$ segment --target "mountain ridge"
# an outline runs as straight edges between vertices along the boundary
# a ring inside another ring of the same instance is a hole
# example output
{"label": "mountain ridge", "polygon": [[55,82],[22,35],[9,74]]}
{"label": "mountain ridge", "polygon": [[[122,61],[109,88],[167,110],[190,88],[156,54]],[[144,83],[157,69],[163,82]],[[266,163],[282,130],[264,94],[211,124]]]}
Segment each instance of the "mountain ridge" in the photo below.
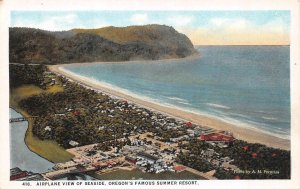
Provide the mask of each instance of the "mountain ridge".
{"label": "mountain ridge", "polygon": [[74,29],[67,31],[49,31],[31,28],[9,28],[9,61],[28,64],[30,63],[45,64],[57,64],[79,62],[112,61],[147,60],[155,60],[173,58],[183,58],[191,55],[197,53],[192,43],[187,36],[178,32],[172,27],[161,25],[144,25],[146,26],[108,27],[93,29]]}

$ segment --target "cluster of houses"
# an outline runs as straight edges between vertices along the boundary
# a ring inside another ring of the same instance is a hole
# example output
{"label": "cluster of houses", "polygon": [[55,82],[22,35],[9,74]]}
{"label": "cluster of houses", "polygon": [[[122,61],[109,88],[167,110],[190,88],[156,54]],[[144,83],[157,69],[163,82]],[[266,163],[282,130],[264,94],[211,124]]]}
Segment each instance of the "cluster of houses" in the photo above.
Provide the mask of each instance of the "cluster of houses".
{"label": "cluster of houses", "polygon": [[130,137],[130,145],[126,145],[121,148],[118,153],[113,149],[109,151],[104,152],[99,149],[97,144],[82,146],[69,149],[67,150],[76,156],[71,161],[62,163],[58,163],[54,166],[54,170],[69,169],[73,167],[80,168],[78,167],[89,169],[92,167],[97,170],[103,170],[113,168],[117,166],[122,166],[126,162],[130,163],[132,167],[133,166],[145,172],[154,173],[159,173],[167,171],[175,171],[173,164],[176,158],[177,150],[170,147],[170,149],[162,149],[157,145],[153,142],[149,143],[148,139],[136,139],[139,137]]}
{"label": "cluster of houses", "polygon": [[219,153],[218,153],[213,149],[209,148],[209,149],[201,151],[201,156],[204,160],[205,159],[213,165],[217,167],[221,167],[225,169],[225,170],[238,171],[239,169],[239,168],[231,163],[234,162],[234,160],[229,158],[230,157],[220,157]]}
{"label": "cluster of houses", "polygon": [[136,161],[136,166],[140,168],[143,171],[153,173],[159,173],[167,171],[174,171],[173,167],[172,165],[168,165],[164,160],[156,156],[144,152],[140,152],[137,154]]}
{"label": "cluster of houses", "polygon": [[44,80],[42,84],[41,82],[41,86],[52,86],[56,84],[57,83],[56,79],[56,75],[51,72],[46,71],[46,72],[43,73]]}
{"label": "cluster of houses", "polygon": [[122,148],[122,152],[125,157],[125,160],[136,166],[136,167],[145,172],[156,173],[164,172],[166,171],[170,171],[174,172],[173,164],[176,158],[177,152],[177,150],[173,149],[172,151],[170,146],[170,149],[161,148],[159,147],[161,146],[156,144],[155,140],[150,144],[147,142],[149,138],[142,140],[133,138],[132,136],[131,142],[132,140],[131,145],[127,145]]}
{"label": "cluster of houses", "polygon": [[69,162],[60,163],[56,163],[52,168],[55,170],[67,169],[73,167],[77,166],[79,164],[74,161],[67,161]]}
{"label": "cluster of houses", "polygon": [[[177,119],[163,114],[159,112],[156,112],[119,98],[113,96],[109,96],[100,91],[95,91],[101,94],[104,97],[97,99],[98,103],[93,105],[90,108],[93,112],[98,113],[102,116],[106,116],[110,118],[114,118],[120,112],[126,113],[126,117],[137,117],[142,120],[146,120],[155,128],[157,133],[153,130],[156,139],[160,139],[165,142],[176,143],[184,141],[188,141],[192,139],[198,138],[199,140],[208,142],[214,145],[216,142],[219,147],[225,147],[234,140],[234,136],[225,136],[225,134],[222,135],[214,130],[214,129],[203,126],[197,125],[188,121]],[[147,132],[147,128],[142,125],[135,125],[129,121],[124,121],[124,127],[130,125],[131,129],[129,132],[124,132],[123,135],[126,136],[140,134]],[[161,137],[161,128],[167,129],[170,133],[174,133],[173,137],[169,138],[165,138]],[[76,141],[69,141],[70,146],[74,147],[78,145]],[[97,125],[98,130],[102,130],[106,128],[105,126],[101,125]],[[78,84],[90,90],[95,90],[89,87],[82,83]],[[70,108],[66,108],[66,111],[70,111]],[[110,105],[104,105],[103,103],[108,104]]]}
{"label": "cluster of houses", "polygon": [[[189,140],[196,139],[224,148],[234,141],[235,139],[230,133],[222,132],[218,132],[213,129],[207,127],[194,124],[190,122],[174,118],[139,106],[130,102],[114,97],[108,96],[101,92],[97,91],[104,97],[100,99],[97,99],[98,103],[94,104],[90,108],[92,111],[102,116],[106,116],[112,118],[116,117],[118,113],[123,112],[129,117],[137,117],[142,120],[145,120],[152,125],[153,129],[151,135],[152,140],[158,142],[150,142],[146,140],[138,139],[132,137],[130,138],[131,144],[122,147],[119,152],[119,156],[123,156],[124,160],[133,164],[140,169],[144,171],[156,173],[167,171],[175,171],[172,163],[174,163],[178,152],[180,149],[175,150],[169,149],[161,149],[161,144],[170,145]],[[112,167],[120,164],[123,162],[110,160],[115,159],[116,155],[112,156],[113,152],[112,151],[105,153],[101,152],[101,150],[95,150],[96,154],[84,159],[80,159],[74,160],[75,164],[70,166],[81,164],[82,166],[91,165],[98,168],[107,167]],[[229,169],[235,169],[230,167],[232,160],[218,158],[216,153],[211,149],[203,151],[202,156],[215,165],[219,165]],[[130,125],[131,130],[127,133],[123,133],[123,136],[137,136],[149,132],[143,125],[135,125],[128,120],[123,122],[124,126]],[[164,138],[161,134],[161,128],[164,128],[164,132],[174,133],[171,138]],[[79,142],[70,139],[69,144],[74,148],[79,148]],[[108,126],[96,125],[97,130],[104,130]],[[80,156],[87,157],[87,152],[82,152]],[[72,111],[74,110],[66,107],[66,111]],[[79,84],[85,87],[94,90],[82,84]],[[47,127],[47,131],[52,129]]]}
{"label": "cluster of houses", "polygon": [[[171,147],[169,144],[167,149],[155,144],[161,142],[154,139],[153,133],[148,133],[143,135],[138,135],[130,137],[130,144],[122,147],[117,153],[114,148],[113,150],[104,152],[99,149],[96,144],[72,148],[72,149],[67,150],[75,155],[71,162],[59,163],[55,165],[54,169],[67,169],[73,167],[79,168],[80,166],[87,169],[91,167],[96,170],[104,170],[113,168],[117,166],[122,166],[128,163],[144,172],[155,173],[159,173],[168,171],[173,172],[179,172],[184,170],[184,166],[179,167],[174,165],[177,163],[175,161],[180,149]],[[239,170],[236,166],[232,165],[233,160],[228,157],[221,157],[214,149],[210,148],[201,151],[201,157],[209,162],[213,165],[224,168],[226,170]],[[207,134],[203,134],[200,136],[206,136],[214,138],[213,136],[223,137],[228,137],[225,139],[230,139],[230,134],[221,132],[213,135],[213,133]],[[222,143],[220,139],[216,144]],[[208,142],[212,142],[209,139]],[[152,142],[148,141],[152,140]]]}
{"label": "cluster of houses", "polygon": [[44,181],[46,180],[41,174],[37,173],[30,172],[23,170],[19,169],[21,168],[16,167],[11,169],[10,170],[10,180],[13,181]]}
{"label": "cluster of houses", "polygon": [[74,168],[79,169],[86,169],[93,170],[111,168],[115,166],[119,165],[124,162],[124,160],[121,156],[120,154],[114,152],[113,150],[108,152],[104,152],[100,150],[97,149],[97,144],[92,144],[94,145],[89,145],[68,149],[69,152],[75,155],[75,156],[71,161],[60,163],[55,164],[53,168],[54,170],[58,170]]}

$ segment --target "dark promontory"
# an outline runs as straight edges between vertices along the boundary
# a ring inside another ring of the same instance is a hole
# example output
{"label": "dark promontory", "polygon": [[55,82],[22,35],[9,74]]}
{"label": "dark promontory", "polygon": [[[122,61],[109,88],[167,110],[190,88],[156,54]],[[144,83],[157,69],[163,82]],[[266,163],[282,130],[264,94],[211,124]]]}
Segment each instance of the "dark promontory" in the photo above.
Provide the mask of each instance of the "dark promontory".
{"label": "dark promontory", "polygon": [[143,26],[113,27],[108,27],[96,29],[75,29],[67,31],[53,32],[38,29],[28,28],[9,28],[9,61],[12,62],[22,63],[55,64],[81,62],[110,61],[148,60],[153,60],[173,58],[183,58],[196,53],[193,45],[187,36],[178,32],[174,28],[164,25],[147,25]]}

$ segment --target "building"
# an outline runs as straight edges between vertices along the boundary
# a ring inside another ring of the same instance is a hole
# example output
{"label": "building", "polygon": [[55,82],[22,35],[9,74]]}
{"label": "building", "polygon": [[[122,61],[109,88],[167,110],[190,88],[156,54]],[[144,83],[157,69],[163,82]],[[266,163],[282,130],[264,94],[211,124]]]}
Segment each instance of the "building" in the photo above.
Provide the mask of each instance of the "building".
{"label": "building", "polygon": [[174,169],[176,173],[178,173],[184,171],[186,168],[183,166],[175,166]]}
{"label": "building", "polygon": [[103,162],[96,162],[98,163],[93,163],[92,167],[93,166],[96,168],[100,169],[104,168],[108,166],[108,164]]}
{"label": "building", "polygon": [[16,167],[11,169],[10,170],[10,180],[23,181],[36,181],[45,180],[45,179],[41,174],[37,173],[33,173],[21,170],[20,168]]}
{"label": "building", "polygon": [[209,142],[219,142],[230,143],[234,141],[235,139],[232,135],[228,135],[224,133],[220,132],[216,133],[214,133],[202,134],[200,135],[199,140]]}
{"label": "building", "polygon": [[137,160],[137,158],[135,157],[129,156],[125,156],[125,160],[133,164],[136,164]]}
{"label": "building", "polygon": [[75,141],[71,140],[70,142],[69,140],[69,144],[74,147],[79,145],[79,143]]}
{"label": "building", "polygon": [[46,126],[44,130],[47,131],[51,131],[51,127],[50,126]]}
{"label": "building", "polygon": [[29,175],[27,171],[23,171],[19,168],[18,167],[10,169],[10,180],[15,180],[26,177]]}
{"label": "building", "polygon": [[21,181],[41,181],[46,180],[41,174],[35,173],[36,174],[32,174],[22,178],[16,180]]}
{"label": "building", "polygon": [[209,158],[213,156],[215,152],[214,151],[213,149],[207,149],[207,150],[200,152],[204,155],[202,156],[208,157],[209,157]]}
{"label": "building", "polygon": [[77,165],[77,163],[73,161],[67,161],[69,162],[59,163],[55,164],[53,167],[54,170],[58,170],[65,169],[73,167]]}
{"label": "building", "polygon": [[140,152],[137,154],[137,158],[142,158],[146,160],[151,163],[154,163],[158,160],[160,159],[157,157],[144,152]]}

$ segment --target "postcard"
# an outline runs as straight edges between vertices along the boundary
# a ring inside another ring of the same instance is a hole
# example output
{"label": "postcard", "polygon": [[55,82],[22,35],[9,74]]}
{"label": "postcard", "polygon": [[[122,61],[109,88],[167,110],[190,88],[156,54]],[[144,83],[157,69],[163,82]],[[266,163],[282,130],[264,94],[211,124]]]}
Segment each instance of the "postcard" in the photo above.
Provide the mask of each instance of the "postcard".
{"label": "postcard", "polygon": [[130,6],[130,2],[83,1],[54,3],[45,1],[34,1],[23,4],[16,1],[9,2],[3,1],[1,5],[4,27],[2,36],[8,44],[2,48],[4,53],[2,65],[4,72],[2,82],[6,92],[3,97],[3,129],[2,146],[4,153],[1,158],[2,171],[0,188],[113,188],[117,187],[138,188],[197,188],[201,187],[214,188],[247,188],[255,185],[259,188],[299,188],[299,116],[300,91],[297,82],[299,78],[299,33],[299,2],[291,1],[274,5],[269,1],[240,2],[230,1],[226,3],[189,1],[166,1],[166,5],[158,2],[140,1]]}

